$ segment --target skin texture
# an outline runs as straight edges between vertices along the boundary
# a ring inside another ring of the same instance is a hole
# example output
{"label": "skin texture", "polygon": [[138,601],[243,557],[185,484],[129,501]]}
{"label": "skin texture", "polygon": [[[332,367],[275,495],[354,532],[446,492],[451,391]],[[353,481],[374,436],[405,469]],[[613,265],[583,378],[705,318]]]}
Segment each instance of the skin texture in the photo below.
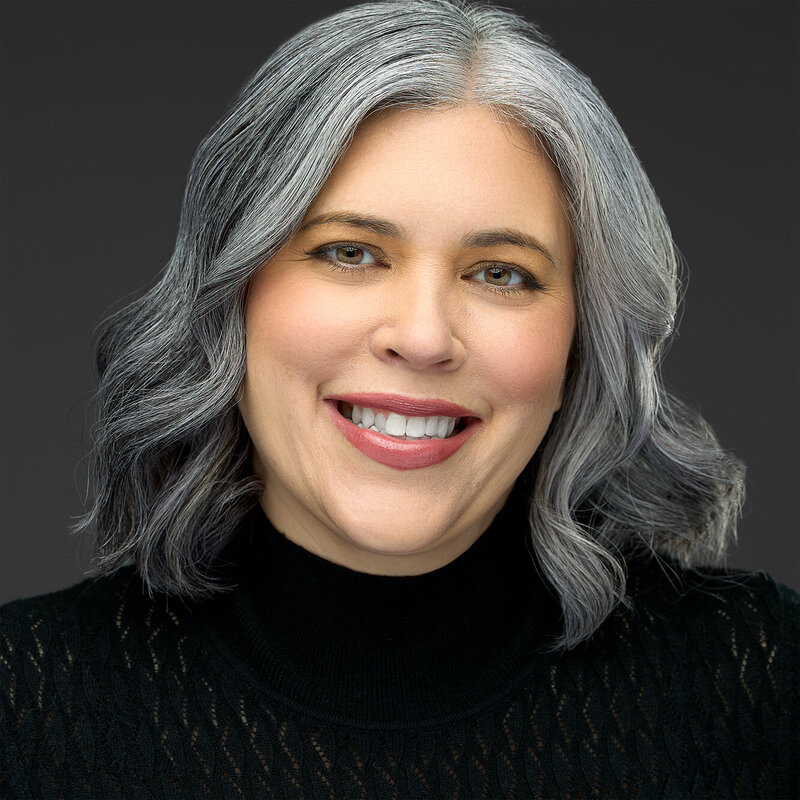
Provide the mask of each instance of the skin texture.
{"label": "skin texture", "polygon": [[[246,307],[247,369],[239,407],[254,445],[253,468],[266,484],[261,506],[274,525],[291,540],[321,557],[364,573],[411,576],[441,568],[469,548],[490,523],[543,438],[561,401],[575,325],[573,289],[573,246],[558,173],[525,132],[484,107],[466,106],[446,109],[385,111],[364,121],[296,233],[251,280]],[[323,398],[352,392],[381,392],[451,401],[480,415],[483,426],[446,462],[418,469],[400,470],[373,461],[350,444],[332,423]],[[506,243],[465,247],[461,239],[477,231],[510,229],[535,237],[553,259],[534,249]],[[401,230],[398,237],[350,223],[319,221],[320,216],[345,213],[386,219]],[[510,268],[527,272],[545,288],[531,288]],[[518,291],[501,293],[503,281]]]}

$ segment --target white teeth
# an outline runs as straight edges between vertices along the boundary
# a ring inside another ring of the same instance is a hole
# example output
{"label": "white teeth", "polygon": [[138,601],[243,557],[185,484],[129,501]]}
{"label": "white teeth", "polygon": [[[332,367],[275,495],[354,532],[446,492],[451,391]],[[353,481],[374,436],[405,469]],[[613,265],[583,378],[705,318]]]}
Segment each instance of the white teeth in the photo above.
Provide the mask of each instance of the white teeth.
{"label": "white teeth", "polygon": [[406,435],[406,419],[401,415],[391,412],[386,420],[385,429],[386,433],[393,436],[401,436]]}
{"label": "white teeth", "polygon": [[[426,427],[426,419],[422,417],[414,417],[408,419],[405,423],[405,435],[414,438],[421,438],[425,435]],[[390,432],[387,425],[387,433]]]}
{"label": "white teeth", "polygon": [[387,414],[365,407],[354,406],[349,417],[352,422],[360,427],[400,438],[422,439],[429,438],[447,438],[452,435],[458,421],[457,418],[442,416],[418,417],[409,417],[393,412]]}

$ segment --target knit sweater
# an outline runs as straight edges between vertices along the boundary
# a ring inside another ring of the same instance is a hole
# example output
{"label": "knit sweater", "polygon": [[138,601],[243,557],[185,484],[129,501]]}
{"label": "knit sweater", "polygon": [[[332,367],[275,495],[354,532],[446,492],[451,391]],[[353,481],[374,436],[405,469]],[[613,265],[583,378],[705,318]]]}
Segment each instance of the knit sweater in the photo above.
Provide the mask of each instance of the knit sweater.
{"label": "knit sweater", "polygon": [[9,603],[0,614],[1,798],[360,798],[365,800],[563,798],[793,798],[798,796],[798,594],[762,575],[728,572],[682,572],[671,562],[633,560],[628,563],[630,607],[620,606],[585,644],[566,652],[551,649],[552,636],[559,631],[559,607],[525,550],[525,513],[510,503],[472,546],[452,563],[425,575],[401,577],[360,574],[310,553],[274,530],[258,506],[245,518],[226,554],[225,576],[236,588],[192,604],[164,596],[149,597],[132,567],[46,596]]}

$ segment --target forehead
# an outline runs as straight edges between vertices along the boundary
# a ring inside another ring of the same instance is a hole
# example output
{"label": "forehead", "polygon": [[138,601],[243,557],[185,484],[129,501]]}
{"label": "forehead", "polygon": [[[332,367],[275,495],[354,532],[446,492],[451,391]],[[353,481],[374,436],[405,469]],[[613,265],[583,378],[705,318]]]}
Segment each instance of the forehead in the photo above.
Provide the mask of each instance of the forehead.
{"label": "forehead", "polygon": [[451,227],[461,233],[473,227],[511,226],[540,235],[571,239],[564,207],[562,186],[557,170],[529,132],[485,106],[384,110],[362,122],[352,141],[309,210],[307,216],[349,210],[391,218],[422,236]]}

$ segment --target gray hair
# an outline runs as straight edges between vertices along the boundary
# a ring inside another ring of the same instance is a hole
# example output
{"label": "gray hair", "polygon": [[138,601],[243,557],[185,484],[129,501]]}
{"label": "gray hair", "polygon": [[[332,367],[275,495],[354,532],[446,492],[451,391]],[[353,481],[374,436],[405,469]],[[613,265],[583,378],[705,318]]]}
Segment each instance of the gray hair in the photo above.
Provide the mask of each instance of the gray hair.
{"label": "gray hair", "polygon": [[534,25],[507,10],[452,0],[392,0],[355,6],[309,26],[280,47],[250,80],[198,148],[189,172],[175,250],[156,286],[99,325],[97,337],[98,417],[89,465],[95,500],[72,530],[95,529],[95,568],[102,573],[134,561],[147,588],[193,598],[224,588],[214,567],[237,524],[264,491],[250,464],[251,443],[235,403],[245,372],[244,301],[249,280],[294,232],[359,125],[370,114],[385,108],[483,103],[530,131],[556,165],[566,191],[576,250],[575,276],[577,328],[564,402],[538,452],[530,495],[531,546],[540,570],[560,597],[564,625],[557,647],[570,648],[588,637],[625,597],[625,559],[637,551],[670,556],[685,566],[718,564],[735,527],[743,496],[743,466],[720,447],[706,421],[664,390],[657,367],[673,328],[678,298],[678,260],[666,220],[649,181],[619,125],[590,81],[560,55]]}

